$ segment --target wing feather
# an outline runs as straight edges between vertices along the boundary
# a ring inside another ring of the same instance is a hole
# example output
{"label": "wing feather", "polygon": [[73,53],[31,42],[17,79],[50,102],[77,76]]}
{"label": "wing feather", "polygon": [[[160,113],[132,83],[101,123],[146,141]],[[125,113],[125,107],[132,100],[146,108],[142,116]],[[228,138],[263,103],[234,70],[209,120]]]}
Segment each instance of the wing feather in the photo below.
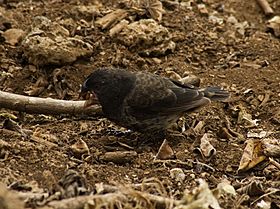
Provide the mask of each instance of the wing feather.
{"label": "wing feather", "polygon": [[150,74],[139,73],[137,76],[136,81],[135,87],[126,100],[127,103],[130,108],[130,114],[135,115],[138,117],[142,115],[157,114],[161,115],[176,114],[188,111],[205,105],[211,101],[209,99],[204,97],[202,93],[190,85],[184,85],[176,81],[170,79],[164,78]]}

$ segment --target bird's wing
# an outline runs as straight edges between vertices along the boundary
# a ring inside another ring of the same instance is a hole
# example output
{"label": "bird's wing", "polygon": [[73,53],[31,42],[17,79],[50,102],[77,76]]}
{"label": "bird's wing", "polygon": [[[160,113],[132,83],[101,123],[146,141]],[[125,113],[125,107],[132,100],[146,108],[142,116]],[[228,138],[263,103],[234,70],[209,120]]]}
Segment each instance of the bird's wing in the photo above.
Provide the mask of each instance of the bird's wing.
{"label": "bird's wing", "polygon": [[176,96],[177,100],[175,105],[173,107],[169,107],[167,111],[172,112],[174,112],[179,111],[177,112],[183,111],[185,112],[194,110],[195,109],[203,106],[209,103],[211,99],[204,97],[204,93],[200,91],[195,87],[191,85],[185,84],[183,84],[175,80],[169,80],[173,83],[169,87]]}
{"label": "bird's wing", "polygon": [[147,114],[170,114],[183,112],[194,109],[205,104],[209,103],[209,99],[203,97],[203,94],[189,85],[184,85],[176,81],[148,74],[141,74],[141,76],[137,76],[135,86],[128,97],[127,97],[126,101],[132,112],[136,114],[146,113]]}

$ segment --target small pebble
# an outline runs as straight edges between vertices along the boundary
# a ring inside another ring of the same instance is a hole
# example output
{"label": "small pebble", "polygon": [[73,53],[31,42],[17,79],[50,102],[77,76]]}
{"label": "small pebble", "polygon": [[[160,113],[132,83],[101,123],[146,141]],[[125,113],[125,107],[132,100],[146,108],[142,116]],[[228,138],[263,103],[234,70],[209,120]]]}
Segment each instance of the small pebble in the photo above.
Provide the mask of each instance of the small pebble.
{"label": "small pebble", "polygon": [[185,180],[186,176],[182,169],[180,168],[174,168],[170,170],[170,174],[171,178],[176,180],[177,181],[181,181],[181,182]]}

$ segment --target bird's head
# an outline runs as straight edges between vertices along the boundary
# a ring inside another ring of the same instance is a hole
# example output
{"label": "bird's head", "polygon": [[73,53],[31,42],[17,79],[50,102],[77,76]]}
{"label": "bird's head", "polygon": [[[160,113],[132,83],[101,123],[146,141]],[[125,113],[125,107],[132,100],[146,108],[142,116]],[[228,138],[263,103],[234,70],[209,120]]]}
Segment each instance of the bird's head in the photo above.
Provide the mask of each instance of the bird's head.
{"label": "bird's head", "polygon": [[95,93],[97,96],[101,94],[104,90],[105,89],[112,85],[112,81],[114,76],[114,73],[111,71],[113,70],[105,69],[97,69],[87,77],[87,78],[82,85],[81,90],[81,94],[84,94],[88,92],[93,93]]}
{"label": "bird's head", "polygon": [[89,106],[93,104],[97,104],[99,103],[98,98],[106,88],[110,87],[113,84],[111,84],[113,76],[113,74],[110,70],[106,69],[97,69],[92,73],[88,76],[82,85],[79,97],[80,98],[86,99],[87,101],[84,106]]}
{"label": "bird's head", "polygon": [[96,96],[99,101],[102,105],[110,106],[113,102],[116,105],[122,103],[125,97],[131,89],[135,80],[135,76],[127,71],[118,69],[100,68],[91,73],[84,82],[82,86],[80,96],[83,97],[89,93]]}

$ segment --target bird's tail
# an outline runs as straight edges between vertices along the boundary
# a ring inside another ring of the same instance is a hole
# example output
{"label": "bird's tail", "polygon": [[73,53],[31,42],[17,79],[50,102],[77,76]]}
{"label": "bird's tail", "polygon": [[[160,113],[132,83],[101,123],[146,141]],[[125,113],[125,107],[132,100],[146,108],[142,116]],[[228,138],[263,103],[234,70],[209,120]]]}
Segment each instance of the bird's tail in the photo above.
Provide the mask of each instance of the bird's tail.
{"label": "bird's tail", "polygon": [[204,94],[204,96],[212,100],[213,101],[221,101],[225,100],[230,97],[230,95],[228,91],[221,89],[223,88],[217,87],[209,87],[199,90],[202,91]]}

